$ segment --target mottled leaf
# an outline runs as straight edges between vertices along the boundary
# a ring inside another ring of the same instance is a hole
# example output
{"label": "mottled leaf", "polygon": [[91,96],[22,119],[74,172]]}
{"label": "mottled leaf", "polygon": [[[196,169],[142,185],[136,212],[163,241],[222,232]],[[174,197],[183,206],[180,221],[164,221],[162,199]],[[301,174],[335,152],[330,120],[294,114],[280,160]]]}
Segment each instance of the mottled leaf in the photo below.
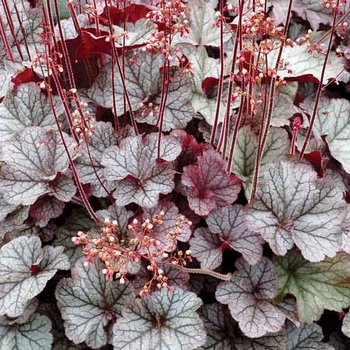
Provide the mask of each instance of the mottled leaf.
{"label": "mottled leaf", "polygon": [[[326,136],[325,141],[327,142],[331,155],[341,163],[347,173],[350,173],[350,147],[349,143],[350,135],[350,102],[345,99],[341,99],[322,97],[319,101],[317,110],[316,119],[313,129],[313,133],[318,140],[322,140],[322,136]],[[310,115],[312,115],[314,109],[315,97],[309,97],[302,102],[301,107]]]}
{"label": "mottled leaf", "polygon": [[205,350],[222,350],[234,348],[234,322],[228,313],[224,306],[218,303],[211,304],[206,304],[198,311],[204,323],[204,326],[207,333],[207,339],[205,345],[204,345],[198,349]]}
{"label": "mottled leaf", "polygon": [[11,204],[7,203],[5,199],[4,199],[2,195],[0,195],[0,221],[3,221],[6,217],[9,214],[14,211],[17,207],[16,205]]}
{"label": "mottled leaf", "polygon": [[203,323],[198,315],[195,311],[201,306],[202,302],[194,293],[184,291],[178,287],[173,287],[171,293],[166,289],[160,290],[141,300],[136,300],[134,304],[127,305],[123,308],[122,315],[123,317],[118,320],[114,327],[114,338],[113,345],[116,350],[129,350],[150,349],[154,350],[171,349],[187,350],[194,349],[204,344],[206,335],[204,330]]}
{"label": "mottled leaf", "polygon": [[107,340],[107,334],[105,328],[112,319],[119,316],[121,308],[134,300],[133,288],[130,284],[122,285],[117,282],[111,281],[107,281],[105,275],[101,274],[102,267],[102,263],[96,258],[92,264],[84,264],[84,259],[79,259],[74,267],[74,271],[73,278],[60,280],[56,290],[56,297],[64,322],[65,332],[68,338],[77,344],[85,341],[92,348],[97,349],[106,344]]}
{"label": "mottled leaf", "polygon": [[[242,180],[245,190],[247,196],[250,196],[252,179],[253,175],[257,150],[259,141],[258,137],[249,126],[243,126],[238,133],[232,165],[231,172],[233,173]],[[261,161],[260,168],[260,179],[266,166],[267,166],[279,158],[286,155],[289,151],[289,145],[290,143],[288,133],[284,130],[280,128],[275,128],[271,127],[269,131]]]}
{"label": "mottled leaf", "polygon": [[328,344],[322,343],[323,336],[321,327],[317,324],[305,325],[300,326],[302,327],[297,327],[288,321],[286,327],[288,341],[287,342],[287,349],[290,350],[334,350],[334,348]]}
{"label": "mottled leaf", "polygon": [[[110,62],[104,66],[103,71],[88,90],[81,92],[87,97],[93,100],[98,104],[109,109],[113,107],[113,95],[115,99],[116,112],[119,117],[131,108],[134,111],[138,111],[137,116],[138,121],[142,123],[145,122],[152,125],[157,125],[160,105],[162,96],[163,77],[162,70],[164,63],[163,57],[160,55],[155,56],[150,52],[139,52],[136,59],[132,56],[126,56],[124,67],[124,76],[122,79],[115,64],[114,79],[114,88],[112,82],[112,73]],[[170,79],[168,87],[168,91],[163,118],[162,131],[168,131],[178,128],[184,128],[187,124],[194,116],[194,111],[191,102],[192,97],[191,82],[189,76],[182,74],[178,69],[170,68]],[[122,83],[124,79],[129,98],[130,104],[124,103],[125,93]]]}
{"label": "mottled leaf", "polygon": [[[67,154],[60,137],[59,133],[51,130],[47,131],[40,127],[28,127],[14,137],[2,147],[2,159],[8,164],[1,168],[0,177],[0,191],[4,194],[4,198],[11,204],[19,204],[28,205],[33,204],[40,195],[51,192],[50,182],[54,180],[58,173],[64,172],[68,169],[69,163]],[[74,141],[65,134],[65,141],[72,157],[76,156],[74,149]]]}
{"label": "mottled leaf", "polygon": [[250,264],[255,264],[262,258],[262,245],[264,242],[260,235],[249,230],[246,225],[245,214],[241,205],[233,205],[220,208],[210,213],[206,220],[210,231],[213,233],[218,234],[223,243],[227,243],[232,248],[240,252],[245,260]]}
{"label": "mottled leaf", "polygon": [[[220,27],[213,27],[217,20],[215,13],[215,9],[218,1],[193,0],[187,4],[186,12],[189,22],[189,27],[190,31],[188,35],[180,38],[175,38],[176,42],[183,44],[184,43],[190,43],[194,45],[199,45],[220,46]],[[224,31],[223,38],[224,42],[230,39],[231,35],[229,28],[224,25]]]}
{"label": "mottled leaf", "polygon": [[53,338],[52,334],[50,333],[51,327],[51,323],[48,317],[36,313],[30,317],[30,319],[25,323],[16,324],[7,326],[0,323],[0,348],[3,350],[44,350],[51,349]]}
{"label": "mottled leaf", "polygon": [[54,197],[44,196],[38,199],[30,208],[30,216],[36,221],[36,225],[40,227],[44,227],[48,224],[49,220],[59,217],[63,212],[65,204]]}
{"label": "mottled leaf", "polygon": [[63,246],[65,254],[67,255],[71,264],[74,264],[79,258],[83,256],[82,249],[80,246],[76,246],[72,241],[73,237],[77,236],[77,232],[80,231],[86,232],[90,230],[93,226],[94,222],[89,215],[82,207],[78,209],[74,209],[69,217],[65,223],[57,229],[57,233],[53,245]]}
{"label": "mottled leaf", "polygon": [[260,262],[253,266],[250,265],[241,258],[236,263],[237,271],[232,276],[231,281],[221,283],[218,287],[216,293],[217,300],[221,303],[228,304],[232,316],[239,324],[240,328],[244,334],[251,338],[257,338],[263,336],[269,332],[276,332],[282,329],[286,317],[271,302],[277,293],[277,283],[278,285],[277,275],[273,264],[269,259],[263,258]]}
{"label": "mottled leaf", "polygon": [[254,231],[260,233],[277,255],[284,255],[296,244],[306,259],[315,262],[323,260],[325,256],[333,257],[340,248],[341,244],[341,224],[344,206],[342,191],[331,182],[324,179],[318,179],[317,174],[310,165],[284,160],[268,165],[263,175],[265,180],[258,186],[256,197],[247,212],[248,226]]}
{"label": "mottled leaf", "polygon": [[174,138],[170,136],[162,136],[160,144],[160,159],[158,159],[158,133],[154,133],[144,136],[133,136],[122,140],[119,146],[112,146],[105,150],[102,159],[102,163],[105,167],[105,179],[112,181],[117,181],[117,188],[114,194],[117,206],[123,206],[134,202],[142,207],[150,208],[156,205],[160,194],[166,194],[172,191],[174,187],[173,177],[175,173],[171,168],[169,163],[177,158],[181,151],[180,143]]}
{"label": "mottled leaf", "polygon": [[[324,52],[319,53],[314,49],[311,54],[309,51],[309,47],[305,42],[305,44],[289,46],[285,46],[282,52],[282,56],[280,59],[289,62],[288,69],[284,67],[276,72],[280,77],[285,78],[289,77],[293,78],[306,76],[313,77],[319,81],[320,80],[324,64],[325,56]],[[335,79],[336,81],[347,82],[350,77],[350,73],[345,70],[341,71],[345,62],[342,58],[338,57],[333,50],[329,54],[327,64],[325,69],[323,83],[327,82],[330,79]],[[278,56],[278,50],[271,50],[267,55],[267,67],[274,67]]]}
{"label": "mottled leaf", "polygon": [[21,84],[16,91],[10,90],[5,97],[3,103],[0,104],[0,142],[2,143],[23,130],[27,127],[34,126],[40,126],[48,130],[57,128],[52,108],[55,108],[57,115],[61,114],[63,110],[62,105],[57,97],[53,98],[54,106],[51,105],[48,97],[33,83]]}
{"label": "mottled leaf", "polygon": [[47,282],[56,274],[57,270],[65,270],[69,269],[68,257],[63,253],[63,247],[56,247],[46,246],[42,249],[39,237],[34,236],[29,238],[24,236],[15,239],[3,246],[0,251],[0,314],[7,314],[12,317],[20,315],[24,310],[27,302],[40,293],[45,287]]}
{"label": "mottled leaf", "polygon": [[119,135],[114,130],[111,124],[112,123],[99,122],[95,123],[95,133],[87,139],[87,143],[82,143],[83,150],[82,155],[75,160],[76,167],[80,181],[84,184],[92,184],[92,194],[99,197],[105,197],[107,194],[101,185],[100,180],[109,192],[116,185],[112,182],[106,181],[104,177],[104,168],[101,163],[103,151],[107,148],[116,144],[119,139]]}
{"label": "mottled leaf", "polygon": [[238,338],[235,343],[236,349],[239,350],[290,350],[286,346],[287,338],[286,333],[283,329],[282,331],[268,334],[262,337],[253,339],[247,338]]}
{"label": "mottled leaf", "polygon": [[83,348],[83,344],[79,345],[76,345],[67,338],[65,334],[62,318],[57,306],[56,303],[45,302],[41,302],[37,311],[49,318],[52,324],[52,328],[51,332],[53,336],[53,345],[52,350],[77,350]]}
{"label": "mottled leaf", "polygon": [[193,236],[190,241],[191,256],[195,257],[201,264],[201,267],[205,269],[214,269],[220,266],[222,262],[222,252],[221,247],[223,242],[218,234],[213,233],[207,228],[200,227],[196,229]]}

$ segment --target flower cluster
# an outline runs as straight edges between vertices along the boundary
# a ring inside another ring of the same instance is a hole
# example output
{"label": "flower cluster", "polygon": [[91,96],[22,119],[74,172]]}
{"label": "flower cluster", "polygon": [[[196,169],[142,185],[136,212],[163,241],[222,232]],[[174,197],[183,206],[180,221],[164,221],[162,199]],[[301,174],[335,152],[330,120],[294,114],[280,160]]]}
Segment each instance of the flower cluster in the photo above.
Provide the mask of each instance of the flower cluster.
{"label": "flower cluster", "polygon": [[176,58],[180,62],[181,57],[179,48],[172,45],[172,41],[175,35],[185,36],[189,33],[188,22],[185,11],[186,7],[180,0],[176,0],[164,1],[158,0],[156,4],[157,9],[149,12],[146,17],[153,22],[156,30],[147,41],[143,51],[157,51],[164,55],[168,61],[172,61]]}
{"label": "flower cluster", "polygon": [[79,106],[73,111],[71,116],[72,118],[73,127],[74,131],[80,139],[84,139],[84,137],[88,136],[92,136],[95,132],[95,115],[89,111],[89,105],[85,102],[81,102],[77,101]]}
{"label": "flower cluster", "polygon": [[104,263],[105,267],[101,272],[106,275],[107,280],[114,278],[119,279],[119,284],[124,284],[127,280],[127,275],[132,265],[140,263],[142,259],[147,262],[147,270],[152,272],[152,277],[143,287],[139,296],[145,296],[150,292],[154,282],[158,288],[169,288],[168,281],[161,266],[167,265],[178,266],[186,266],[187,262],[191,262],[191,252],[188,250],[184,252],[179,250],[173,253],[177,246],[177,239],[181,235],[182,231],[192,224],[192,223],[181,216],[175,225],[174,230],[166,232],[165,237],[169,243],[165,246],[158,240],[154,238],[154,230],[157,225],[163,225],[164,211],[146,220],[141,224],[136,218],[127,226],[126,230],[121,230],[116,220],[110,221],[107,217],[103,224],[101,235],[97,236],[93,233],[85,233],[81,231],[72,240],[74,244],[83,246],[83,252],[87,257],[85,264],[92,263],[95,258],[99,259]]}

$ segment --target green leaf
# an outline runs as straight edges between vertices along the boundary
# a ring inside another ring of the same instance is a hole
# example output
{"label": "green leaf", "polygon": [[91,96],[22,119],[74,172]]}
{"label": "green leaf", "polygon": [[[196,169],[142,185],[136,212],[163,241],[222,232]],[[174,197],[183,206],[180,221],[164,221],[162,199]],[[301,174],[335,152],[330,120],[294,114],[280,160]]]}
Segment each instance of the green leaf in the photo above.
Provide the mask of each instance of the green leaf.
{"label": "green leaf", "polygon": [[350,288],[349,284],[350,274],[350,256],[345,253],[339,253],[333,258],[326,258],[323,262],[312,263],[304,259],[298,251],[291,251],[284,257],[279,257],[274,260],[279,278],[279,294],[291,293],[296,297],[300,322],[310,323],[320,318],[325,309],[337,311],[339,312],[350,305]]}

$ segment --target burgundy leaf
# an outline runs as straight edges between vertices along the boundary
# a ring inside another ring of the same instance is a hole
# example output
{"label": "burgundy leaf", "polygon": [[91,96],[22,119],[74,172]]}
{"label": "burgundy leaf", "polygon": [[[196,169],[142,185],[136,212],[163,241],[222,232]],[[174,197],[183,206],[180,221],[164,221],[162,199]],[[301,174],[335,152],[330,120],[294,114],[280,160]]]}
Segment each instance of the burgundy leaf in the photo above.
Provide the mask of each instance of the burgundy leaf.
{"label": "burgundy leaf", "polygon": [[237,177],[228,173],[225,168],[225,163],[220,154],[213,150],[209,150],[203,153],[203,156],[198,157],[198,166],[192,165],[186,166],[183,171],[182,179],[182,183],[185,187],[185,190],[188,197],[190,207],[197,215],[207,215],[214,209],[233,203],[236,199],[241,188],[241,182]]}
{"label": "burgundy leaf", "polygon": [[122,9],[112,6],[105,7],[102,13],[101,12],[100,18],[104,21],[107,26],[110,18],[112,24],[116,25],[121,26],[126,22],[136,23],[138,20],[146,18],[147,13],[151,11],[151,9],[141,4],[132,4]]}

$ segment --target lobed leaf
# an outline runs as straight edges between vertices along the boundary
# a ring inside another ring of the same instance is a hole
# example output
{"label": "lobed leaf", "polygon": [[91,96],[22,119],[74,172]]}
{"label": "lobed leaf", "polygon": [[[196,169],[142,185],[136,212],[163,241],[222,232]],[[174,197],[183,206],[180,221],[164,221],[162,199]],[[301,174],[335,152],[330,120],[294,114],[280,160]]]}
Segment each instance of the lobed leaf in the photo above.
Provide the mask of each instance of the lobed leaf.
{"label": "lobed leaf", "polygon": [[203,156],[198,156],[198,165],[191,165],[184,167],[181,182],[185,187],[185,191],[188,198],[190,208],[198,215],[207,215],[214,209],[233,203],[236,199],[241,188],[239,179],[233,175],[228,174],[225,168],[225,163],[220,154],[213,150],[208,150],[203,152]]}
{"label": "lobed leaf", "polygon": [[348,286],[348,282],[350,271],[350,256],[345,253],[339,253],[333,258],[326,258],[323,262],[314,263],[307,261],[296,251],[291,251],[284,257],[277,257],[274,261],[276,265],[279,278],[279,294],[291,293],[296,297],[300,322],[309,323],[319,319],[325,309],[331,310],[340,311],[350,305],[350,290]]}
{"label": "lobed leaf", "polygon": [[58,247],[46,246],[42,249],[39,237],[34,236],[30,237],[23,236],[15,239],[4,245],[0,251],[0,315],[6,314],[12,317],[20,315],[24,310],[28,301],[29,301],[41,292],[44,288],[49,280],[55,275],[58,270],[65,270],[69,269],[69,264],[67,256],[63,252],[63,247]]}
{"label": "lobed leaf", "polygon": [[124,307],[122,313],[123,317],[117,321],[113,329],[114,333],[113,343],[115,350],[129,350],[150,349],[159,350],[167,348],[172,349],[187,350],[194,349],[204,344],[206,335],[204,330],[203,323],[198,315],[195,311],[201,306],[202,302],[194,293],[184,291],[178,287],[173,287],[171,292],[164,288],[144,298]]}
{"label": "lobed leaf", "polygon": [[334,257],[341,244],[341,224],[344,207],[342,191],[334,183],[321,179],[317,179],[317,173],[308,165],[285,160],[281,160],[266,167],[264,174],[264,180],[258,187],[256,197],[247,210],[247,217],[248,227],[254,231],[259,232],[268,243],[275,254],[284,256],[295,243],[307,260],[314,262],[323,260],[325,256]]}
{"label": "lobed leaf", "polygon": [[206,342],[203,346],[198,349],[205,350],[203,349],[212,350],[222,350],[226,349],[235,348],[234,329],[234,320],[230,319],[230,315],[227,315],[227,311],[224,306],[218,303],[214,303],[212,304],[205,304],[200,308],[199,313],[204,323],[204,326],[207,333],[207,338]]}
{"label": "lobed leaf", "polygon": [[287,337],[287,349],[290,350],[334,350],[334,348],[328,344],[322,343],[323,336],[321,327],[317,324],[305,325],[300,326],[302,327],[297,327],[288,321],[286,325]]}
{"label": "lobed leaf", "polygon": [[117,181],[117,188],[113,195],[116,199],[117,206],[123,206],[131,203],[135,203],[146,208],[150,208],[156,205],[160,194],[166,194],[171,192],[174,187],[174,183],[173,179],[174,173],[170,166],[170,162],[174,161],[181,152],[181,146],[178,140],[170,136],[162,136],[160,143],[160,159],[158,159],[158,133],[154,133],[144,136],[131,136],[122,140],[119,146],[114,146],[107,148],[103,154],[102,163],[105,167],[105,178],[110,181]]}
{"label": "lobed leaf", "polygon": [[131,284],[122,285],[111,280],[107,281],[105,276],[102,272],[103,266],[101,262],[96,258],[92,264],[84,264],[85,259],[81,259],[75,264],[73,278],[66,279],[62,279],[59,283],[56,289],[56,294],[57,302],[63,318],[66,336],[76,344],[83,342],[94,349],[98,349],[107,343],[107,334],[105,328],[111,320],[120,316],[121,308],[134,300],[134,293]]}
{"label": "lobed leaf", "polygon": [[24,323],[22,323],[11,325],[2,325],[0,322],[0,346],[2,350],[44,350],[51,349],[53,338],[52,334],[50,333],[51,327],[51,323],[48,317],[36,313],[30,317],[30,319]]}
{"label": "lobed leaf", "polygon": [[285,315],[279,311],[277,307],[273,305],[271,301],[277,294],[277,283],[278,285],[277,275],[274,266],[270,260],[266,258],[262,258],[260,262],[253,266],[250,265],[241,258],[236,263],[237,270],[232,276],[231,281],[221,283],[218,287],[216,293],[217,300],[221,303],[228,304],[232,316],[239,324],[240,328],[244,334],[251,338],[256,338],[264,336],[267,332],[276,332],[281,330],[285,321]]}
{"label": "lobed leaf", "polygon": [[[4,198],[11,204],[17,204],[29,205],[34,203],[38,197],[47,193],[51,193],[60,199],[70,200],[71,194],[66,184],[57,187],[57,180],[53,181],[59,173],[64,173],[69,168],[69,160],[61,140],[58,132],[52,130],[46,131],[40,127],[28,127],[20,133],[16,135],[2,147],[2,158],[7,164],[1,169],[0,176],[0,192],[4,193]],[[75,144],[71,138],[65,135],[65,141],[72,157],[76,157]],[[73,183],[68,182],[72,188]],[[72,191],[75,192],[75,186]]]}
{"label": "lobed leaf", "polygon": [[235,343],[237,350],[290,350],[286,347],[287,339],[286,333],[283,329],[282,331],[268,334],[262,337],[253,339],[247,338],[238,338]]}
{"label": "lobed leaf", "polygon": [[[350,148],[349,144],[350,132],[350,102],[345,99],[340,99],[324,97],[321,97],[318,105],[315,124],[313,128],[313,133],[318,140],[322,140],[322,136],[326,136],[325,141],[327,142],[331,155],[341,163],[347,173],[350,173]],[[301,106],[308,114],[312,115],[314,107],[315,99],[313,96],[305,99]]]}
{"label": "lobed leaf", "polygon": [[59,99],[56,96],[53,100],[55,104],[52,106],[48,97],[43,94],[40,88],[35,85],[35,83],[27,83],[19,86],[16,91],[10,90],[5,97],[3,103],[0,104],[0,142],[2,143],[8,140],[13,136],[23,131],[26,127],[37,126],[41,126],[46,130],[57,129],[57,127],[52,108],[56,110],[57,115],[60,115],[63,111],[62,105],[59,103]]}
{"label": "lobed leaf", "polygon": [[105,197],[107,194],[101,185],[97,177],[98,176],[100,180],[108,190],[112,190],[116,186],[114,182],[107,181],[104,177],[104,167],[101,163],[103,153],[105,149],[118,143],[120,136],[115,132],[111,123],[99,122],[95,122],[95,131],[93,135],[88,138],[86,143],[83,144],[83,150],[82,155],[75,160],[76,167],[80,181],[84,184],[92,184],[92,194],[99,197]]}
{"label": "lobed leaf", "polygon": [[[258,137],[251,128],[250,126],[244,126],[239,129],[231,170],[232,173],[242,180],[246,195],[250,196],[253,175],[258,146]],[[260,179],[262,179],[262,175],[266,166],[267,166],[279,158],[285,156],[289,151],[289,147],[290,143],[288,134],[284,129],[271,127],[268,134],[264,151],[262,155],[260,167]]]}

